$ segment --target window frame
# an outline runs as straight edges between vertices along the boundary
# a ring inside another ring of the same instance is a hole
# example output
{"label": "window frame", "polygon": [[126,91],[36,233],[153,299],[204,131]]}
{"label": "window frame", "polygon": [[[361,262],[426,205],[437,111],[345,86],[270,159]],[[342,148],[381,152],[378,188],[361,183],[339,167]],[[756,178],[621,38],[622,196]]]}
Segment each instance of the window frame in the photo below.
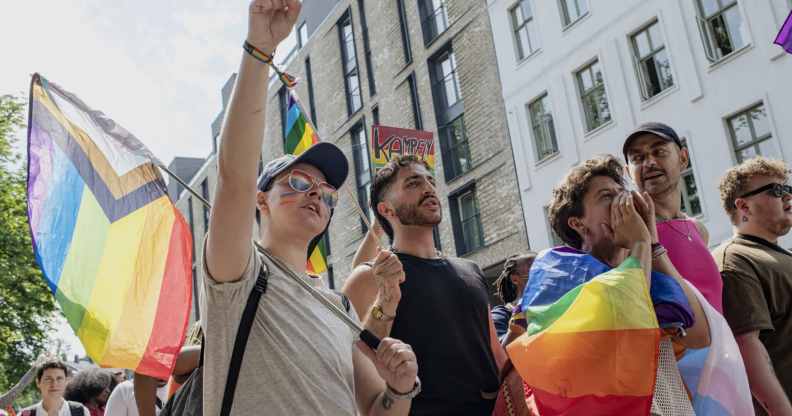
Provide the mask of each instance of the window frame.
{"label": "window frame", "polygon": [[302,49],[307,42],[309,37],[307,27],[307,22],[303,21],[297,28],[297,45],[298,49]]}
{"label": "window frame", "polygon": [[[544,91],[532,100],[525,104],[525,108],[533,141],[534,157],[536,162],[540,162],[559,154],[560,150],[558,144],[557,136],[552,113],[551,105],[548,92]],[[544,154],[540,152],[539,143],[539,134],[536,129],[544,127],[544,132],[550,136],[544,139],[549,139],[552,150],[550,153]],[[540,121],[534,120],[534,112],[531,107],[539,103],[542,105],[544,119]],[[548,118],[549,116],[550,129],[547,128]]]}
{"label": "window frame", "polygon": [[[589,0],[574,0],[578,15],[575,19],[572,19],[567,6],[566,0],[559,0],[559,5],[561,13],[562,23],[562,28],[566,29],[572,26],[590,13],[590,8],[587,2]],[[585,2],[585,11],[581,13],[581,2]]]}
{"label": "window frame", "polygon": [[[736,8],[742,22],[746,25],[745,20],[738,0],[711,0],[716,2],[718,6],[718,10],[708,16],[705,11],[702,0],[696,0],[694,6],[696,9],[696,21],[704,48],[705,57],[712,65],[721,61],[750,45],[749,39],[742,39],[743,44],[739,46],[735,44],[729,29],[727,20],[722,17],[729,9]],[[715,33],[711,22],[720,18],[722,18],[726,32],[727,37],[732,49],[728,54],[722,54],[717,44]],[[726,6],[722,5],[726,2]]]}
{"label": "window frame", "polygon": [[[469,143],[464,123],[464,99],[462,95],[455,55],[451,44],[436,53],[429,59],[430,79],[432,86],[433,99],[443,162],[445,177],[447,182],[456,178],[469,171],[472,167],[472,161],[470,155]],[[449,105],[447,94],[447,89],[449,77],[451,78],[452,86],[457,97],[453,104]],[[461,128],[463,140],[450,142],[450,133],[454,131],[455,124]],[[457,149],[464,144],[464,151],[462,155],[466,157],[468,162],[466,166],[461,165],[457,168],[459,159]],[[451,70],[448,74],[444,74],[442,64],[448,60]]]}
{"label": "window frame", "polygon": [[[680,174],[679,188],[681,196],[681,209],[688,215],[696,218],[703,217],[704,211],[700,189],[695,174],[691,152],[686,138],[681,138],[682,148],[687,150],[688,154],[688,167],[683,170]],[[695,193],[691,194],[687,192],[687,185],[685,180],[688,177],[692,178],[692,181],[695,188]],[[691,199],[694,198],[698,199],[699,213],[693,213]]]}
{"label": "window frame", "polygon": [[[743,162],[740,152],[753,146],[756,155],[766,156],[760,152],[759,144],[770,141],[774,138],[770,119],[765,101],[761,101],[732,114],[726,118],[726,124],[728,129],[730,142],[735,160],[738,164]],[[738,145],[736,132],[731,121],[735,119],[746,114],[746,119],[751,137],[751,141],[745,144]],[[760,137],[757,137],[753,119],[750,114],[758,108],[762,108],[765,114],[766,121],[768,125],[768,132]]]}
{"label": "window frame", "polygon": [[[532,7],[531,0],[518,0],[507,11],[512,30],[512,35],[515,47],[517,62],[523,61],[540,50],[541,48],[539,40],[533,37],[539,38],[536,30],[534,30],[532,35],[531,27],[535,28],[536,23]],[[523,4],[526,4],[531,13],[530,18],[526,19],[522,16],[524,20],[518,24],[517,19],[517,10],[523,10]],[[527,42],[529,43],[527,54],[521,40],[520,31],[525,31]]]}
{"label": "window frame", "polygon": [[[448,8],[446,0],[436,0],[441,4],[437,7],[432,4],[434,0],[418,0],[419,11],[424,41],[424,46],[428,46],[435,40],[448,30],[449,26]],[[437,17],[440,12],[444,28],[440,29],[437,25]]]}
{"label": "window frame", "polygon": [[[583,113],[584,129],[586,134],[594,131],[613,121],[611,106],[606,86],[604,71],[599,58],[595,58],[579,68],[574,72],[575,84],[578,92],[578,96]],[[608,118],[597,125],[592,125],[590,117],[586,103],[586,99],[592,95],[601,88],[608,111]],[[590,71],[593,86],[587,90],[584,89],[583,80],[581,74],[586,71]],[[602,81],[598,86],[596,82],[595,72],[593,70],[594,66],[598,66],[602,75]]]}
{"label": "window frame", "polygon": [[357,0],[360,17],[361,29],[364,51],[364,60],[367,71],[367,79],[369,90],[369,97],[375,96],[377,92],[375,78],[374,79],[373,67],[371,57],[372,53],[370,45],[369,33],[365,11],[364,0]]}
{"label": "window frame", "polygon": [[[485,247],[484,229],[481,220],[481,212],[478,201],[475,181],[460,188],[449,195],[449,204],[451,208],[452,218],[452,225],[454,233],[456,250],[458,256],[463,256]],[[474,214],[467,218],[463,218],[463,214],[464,208],[462,204],[463,199],[468,196],[472,199]],[[477,237],[475,236],[466,236],[466,223],[475,220],[474,225],[478,237],[477,241],[468,241],[468,237]]]}
{"label": "window frame", "polygon": [[[365,120],[362,119],[349,130],[352,154],[357,202],[367,217],[371,216],[369,204],[370,192],[373,181],[373,175],[367,137]],[[369,229],[363,220],[360,218],[361,230],[364,235]],[[361,172],[362,168],[359,163],[365,163],[367,166],[366,170],[369,175],[363,175],[367,172]],[[362,144],[360,141],[358,134],[362,134]]]}
{"label": "window frame", "polygon": [[406,11],[405,0],[397,0],[397,5],[403,50],[405,62],[405,65],[409,65],[413,61],[411,46],[411,42],[409,34],[409,26]]}
{"label": "window frame", "polygon": [[416,130],[423,130],[423,125],[422,114],[420,104],[420,99],[419,94],[415,72],[413,72],[407,77],[408,87],[410,91],[411,100],[411,104],[413,115],[414,126]]}
{"label": "window frame", "polygon": [[[665,42],[665,38],[659,19],[655,18],[633,32],[628,36],[628,40],[641,94],[642,101],[647,101],[674,87],[676,83],[669,52]],[[669,65],[668,70],[671,75],[671,79],[670,84],[663,86],[664,82],[660,75],[657,65],[657,61],[653,58],[664,51]],[[648,82],[649,76],[646,64],[651,58],[654,62],[655,70],[658,74],[658,79],[660,90],[653,94],[650,92]],[[637,39],[644,32],[650,50],[645,56],[641,56],[640,50]],[[657,47],[656,43],[651,34],[651,28],[657,25],[657,31],[663,39],[661,47]]]}
{"label": "window frame", "polygon": [[[341,60],[342,72],[344,79],[345,92],[347,108],[347,115],[350,116],[358,112],[363,106],[363,97],[360,76],[359,63],[357,57],[357,53],[354,26],[351,11],[349,8],[339,19],[337,24],[339,37],[339,44],[341,51]],[[354,53],[353,57],[347,56],[348,50],[346,37],[344,33],[344,28],[348,25],[350,29],[351,48]],[[356,78],[357,82],[357,90],[358,104],[356,108],[351,83],[351,78]],[[354,66],[348,69],[347,66],[353,60]]]}
{"label": "window frame", "polygon": [[316,116],[315,95],[310,56],[305,57],[305,64],[306,80],[308,92],[309,110],[311,114],[310,115],[313,126],[317,126],[318,121]]}
{"label": "window frame", "polygon": [[[201,183],[201,187],[202,197],[207,201],[211,201],[210,197],[209,184],[208,182],[209,178],[205,177]],[[203,220],[204,228],[204,232],[207,233],[209,224],[210,216],[210,211],[207,206],[202,204]]]}

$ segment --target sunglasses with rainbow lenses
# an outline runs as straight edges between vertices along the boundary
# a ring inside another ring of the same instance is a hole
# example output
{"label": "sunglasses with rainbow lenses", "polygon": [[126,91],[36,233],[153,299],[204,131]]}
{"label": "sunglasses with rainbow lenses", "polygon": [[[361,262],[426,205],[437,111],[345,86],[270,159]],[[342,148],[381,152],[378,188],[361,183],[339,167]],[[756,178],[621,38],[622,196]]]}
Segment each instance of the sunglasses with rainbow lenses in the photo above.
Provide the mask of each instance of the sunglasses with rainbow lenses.
{"label": "sunglasses with rainbow lenses", "polygon": [[775,183],[771,183],[744,194],[739,198],[744,198],[762,193],[767,191],[769,195],[778,198],[783,198],[787,194],[792,194],[792,186],[784,184]]}
{"label": "sunglasses with rainbow lenses", "polygon": [[321,199],[331,210],[337,205],[338,199],[338,193],[337,189],[325,181],[321,181],[306,172],[299,169],[293,169],[289,174],[287,182],[292,189],[297,192],[306,193],[312,190],[316,186],[318,187]]}

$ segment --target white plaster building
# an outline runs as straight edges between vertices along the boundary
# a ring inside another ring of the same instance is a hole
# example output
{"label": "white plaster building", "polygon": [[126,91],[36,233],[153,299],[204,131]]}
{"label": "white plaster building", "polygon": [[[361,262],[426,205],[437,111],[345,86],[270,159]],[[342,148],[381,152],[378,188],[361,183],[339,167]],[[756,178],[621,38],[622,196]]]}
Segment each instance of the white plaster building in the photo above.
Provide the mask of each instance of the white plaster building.
{"label": "white plaster building", "polygon": [[[553,237],[544,211],[553,187],[571,167],[598,153],[611,153],[621,157],[622,141],[633,128],[644,121],[661,121],[672,125],[687,141],[692,157],[683,192],[688,213],[699,216],[710,231],[712,247],[731,235],[731,225],[720,204],[717,186],[724,171],[755,152],[792,162],[792,58],[772,42],[792,6],[791,0],[487,0],[517,171],[525,221],[531,247],[536,251],[552,245]],[[792,247],[792,236],[781,241],[785,247]]]}

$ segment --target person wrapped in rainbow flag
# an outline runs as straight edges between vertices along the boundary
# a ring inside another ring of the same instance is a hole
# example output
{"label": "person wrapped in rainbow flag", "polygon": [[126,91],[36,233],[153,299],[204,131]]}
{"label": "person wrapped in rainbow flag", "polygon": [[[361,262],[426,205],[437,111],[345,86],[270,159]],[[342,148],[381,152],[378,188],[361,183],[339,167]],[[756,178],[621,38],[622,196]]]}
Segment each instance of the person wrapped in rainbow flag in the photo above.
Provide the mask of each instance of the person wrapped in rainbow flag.
{"label": "person wrapped in rainbow flag", "polygon": [[554,190],[549,209],[549,217],[554,230],[568,246],[542,251],[532,266],[529,281],[510,327],[510,332],[524,332],[506,347],[510,358],[524,382],[533,407],[528,412],[544,415],[578,414],[595,415],[752,415],[750,391],[738,348],[724,320],[700,294],[680,276],[657,239],[654,206],[650,197],[625,190],[622,164],[611,155],[589,159],[573,169]]}

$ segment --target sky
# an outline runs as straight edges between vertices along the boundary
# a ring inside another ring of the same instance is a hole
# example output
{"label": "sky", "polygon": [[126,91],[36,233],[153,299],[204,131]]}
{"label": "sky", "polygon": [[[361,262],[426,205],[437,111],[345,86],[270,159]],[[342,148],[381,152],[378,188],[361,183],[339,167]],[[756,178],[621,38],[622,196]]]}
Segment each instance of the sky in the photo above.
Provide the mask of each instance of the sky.
{"label": "sky", "polygon": [[[176,156],[205,157],[211,150],[211,123],[221,109],[221,87],[238,66],[247,27],[247,0],[115,0],[111,2],[95,0],[5,0],[0,15],[0,94],[15,94],[27,98],[31,74],[38,72],[49,80],[74,93],[93,108],[102,111],[140,139],[166,165]],[[279,48],[279,55],[285,56],[293,45],[293,40]],[[25,131],[18,133],[21,142]],[[18,148],[24,150],[24,142]]]}
{"label": "sky", "polygon": [[[27,98],[31,74],[38,72],[50,81],[75,94],[93,108],[103,112],[135,135],[166,165],[176,156],[206,157],[211,149],[211,123],[221,109],[221,88],[230,75],[237,70],[247,27],[247,1],[243,0],[81,0],[4,0],[0,15],[0,95],[11,94]],[[69,352],[84,355],[84,350],[64,320],[59,320],[52,338],[65,340]],[[279,47],[276,62],[286,56],[295,43],[293,36]],[[17,149],[22,153],[25,148],[25,130],[17,133]]]}

